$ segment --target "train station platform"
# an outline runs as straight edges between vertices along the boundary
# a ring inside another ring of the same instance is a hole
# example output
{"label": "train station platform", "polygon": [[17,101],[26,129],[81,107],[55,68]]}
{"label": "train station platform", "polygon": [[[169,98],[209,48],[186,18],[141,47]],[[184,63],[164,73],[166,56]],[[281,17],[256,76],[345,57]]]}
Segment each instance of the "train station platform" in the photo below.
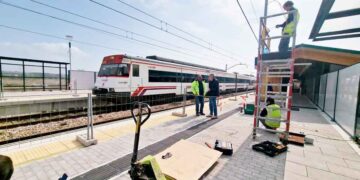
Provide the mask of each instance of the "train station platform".
{"label": "train station platform", "polygon": [[[240,113],[238,108],[242,101],[239,97],[237,102],[229,98],[221,102],[219,119],[211,120],[203,116],[198,117],[194,116],[194,107],[189,105],[186,109],[188,116],[184,118],[172,116],[171,113],[181,111],[176,109],[160,112],[151,116],[142,129],[139,149],[140,157],[150,154],[154,155],[178,141],[184,139],[205,146],[205,141],[211,144],[217,139],[229,141],[233,144],[234,152],[233,156],[221,156],[217,163],[202,178],[207,179],[335,179],[358,179],[360,175],[360,155],[359,148],[337,125],[332,122],[320,111],[316,109],[302,108],[292,111],[291,132],[303,132],[309,137],[314,139],[314,144],[301,147],[293,145],[288,145],[288,151],[272,158],[252,150],[250,146],[264,140],[279,141],[276,134],[265,132],[260,132],[254,141],[251,136],[253,120],[253,116]],[[0,153],[10,156],[14,160],[15,170],[12,179],[56,179],[66,173],[73,179],[129,179],[127,172],[130,167],[130,162],[134,137],[134,124],[132,118],[120,121],[95,126],[95,137],[100,143],[89,147],[84,147],[75,141],[75,136],[84,133],[84,129],[77,130],[42,138],[19,144],[0,147]],[[248,95],[247,102],[253,101],[254,95]],[[209,105],[205,104],[206,111]]]}

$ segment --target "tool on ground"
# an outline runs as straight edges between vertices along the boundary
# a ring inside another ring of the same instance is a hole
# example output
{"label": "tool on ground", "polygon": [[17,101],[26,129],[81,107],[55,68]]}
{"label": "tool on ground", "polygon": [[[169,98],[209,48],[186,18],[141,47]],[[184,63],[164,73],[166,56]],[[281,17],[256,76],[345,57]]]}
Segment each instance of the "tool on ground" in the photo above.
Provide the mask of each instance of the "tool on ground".
{"label": "tool on ground", "polygon": [[279,137],[281,141],[282,142],[284,143],[282,144],[292,144],[302,146],[304,146],[305,142],[305,136],[306,135],[297,133],[289,132],[288,138],[286,139],[284,134],[280,134]]}
{"label": "tool on ground", "polygon": [[287,146],[282,144],[277,143],[269,141],[263,141],[262,143],[256,144],[252,146],[252,149],[256,151],[261,152],[271,157],[273,157],[282,153],[283,152],[287,151]]}
{"label": "tool on ground", "polygon": [[[146,156],[146,157],[139,161],[137,160],[140,135],[141,126],[148,120],[151,114],[151,109],[149,105],[145,103],[139,102],[135,102],[131,108],[131,114],[133,118],[136,125],[133,153],[131,161],[131,168],[129,172],[131,179],[136,180],[146,180],[150,179],[165,180],[165,177],[161,172],[160,168],[157,163],[154,157],[152,156]],[[145,113],[147,115],[146,116],[143,120],[142,117]],[[137,112],[135,114],[134,110],[135,112],[137,108]]]}
{"label": "tool on ground", "polygon": [[205,145],[211,149],[213,149],[209,143],[205,142]]}
{"label": "tool on ground", "polygon": [[215,143],[214,149],[219,151],[223,153],[223,155],[231,155],[233,154],[233,150],[232,143],[224,141],[216,140]]}
{"label": "tool on ground", "polygon": [[68,176],[65,172],[58,180],[67,180]]}

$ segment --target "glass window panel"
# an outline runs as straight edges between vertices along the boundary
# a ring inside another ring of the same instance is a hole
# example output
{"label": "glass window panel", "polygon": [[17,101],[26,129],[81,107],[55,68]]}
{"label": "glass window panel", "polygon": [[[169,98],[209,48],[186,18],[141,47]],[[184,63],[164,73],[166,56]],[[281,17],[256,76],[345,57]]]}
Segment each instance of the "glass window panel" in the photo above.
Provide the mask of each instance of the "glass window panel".
{"label": "glass window panel", "polygon": [[22,61],[10,60],[5,59],[1,59],[1,63],[4,64],[4,63],[7,64],[15,64],[22,65]]}
{"label": "glass window panel", "polygon": [[40,77],[42,78],[43,76],[43,72],[41,71],[43,71],[42,67],[32,66],[25,66],[25,77]]}
{"label": "glass window panel", "polygon": [[57,68],[45,67],[45,87],[48,88],[55,89],[53,88],[58,89],[59,89],[60,84],[59,75],[59,68]]}
{"label": "glass window panel", "polygon": [[133,77],[139,77],[139,65],[133,64]]}
{"label": "glass window panel", "polygon": [[23,78],[21,77],[4,77],[2,78],[3,82],[3,86],[4,90],[19,89],[23,90]]}
{"label": "glass window panel", "polygon": [[40,66],[41,68],[42,64],[41,62],[34,62],[24,61],[25,66],[26,65],[35,66]]}
{"label": "glass window panel", "polygon": [[2,74],[3,76],[12,77],[22,77],[23,75],[23,69],[22,65],[12,65],[2,64]]}
{"label": "glass window panel", "polygon": [[25,78],[26,91],[27,90],[31,88],[41,88],[42,90],[43,86],[43,79],[41,78]]}

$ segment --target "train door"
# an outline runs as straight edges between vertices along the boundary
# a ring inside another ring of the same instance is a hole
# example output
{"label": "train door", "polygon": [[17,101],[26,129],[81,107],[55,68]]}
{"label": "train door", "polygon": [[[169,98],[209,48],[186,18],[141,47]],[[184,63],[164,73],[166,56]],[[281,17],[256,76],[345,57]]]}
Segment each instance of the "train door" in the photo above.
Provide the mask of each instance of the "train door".
{"label": "train door", "polygon": [[143,81],[142,83],[143,79],[141,78],[140,69],[140,65],[138,64],[131,64],[132,68],[131,66],[131,82],[130,89],[132,94],[133,94],[140,89],[139,87],[143,86]]}

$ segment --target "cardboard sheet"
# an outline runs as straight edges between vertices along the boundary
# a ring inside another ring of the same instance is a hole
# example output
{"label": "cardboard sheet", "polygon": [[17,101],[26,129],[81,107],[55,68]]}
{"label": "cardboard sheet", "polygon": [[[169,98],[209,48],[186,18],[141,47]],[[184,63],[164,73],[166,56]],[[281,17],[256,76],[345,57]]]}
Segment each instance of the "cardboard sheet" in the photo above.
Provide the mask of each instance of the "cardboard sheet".
{"label": "cardboard sheet", "polygon": [[[217,160],[221,156],[221,152],[211,149],[203,145],[198,144],[194,143],[184,140],[180,140],[162,152],[161,152],[155,156],[156,160],[158,163],[162,172],[171,179],[184,180],[196,180],[200,178]],[[162,160],[162,156],[168,154],[166,153],[171,153],[171,157]]]}

